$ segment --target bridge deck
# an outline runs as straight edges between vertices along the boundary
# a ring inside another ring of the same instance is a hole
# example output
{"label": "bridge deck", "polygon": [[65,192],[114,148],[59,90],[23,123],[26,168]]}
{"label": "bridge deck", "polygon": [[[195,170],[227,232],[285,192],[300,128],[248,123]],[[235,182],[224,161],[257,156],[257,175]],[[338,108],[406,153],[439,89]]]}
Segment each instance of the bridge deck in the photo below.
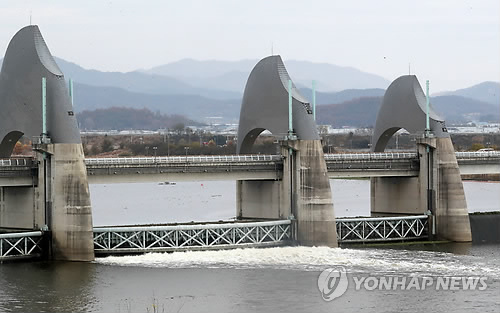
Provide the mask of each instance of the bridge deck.
{"label": "bridge deck", "polygon": [[[217,156],[182,156],[160,157],[120,158],[86,158],[87,170],[90,183],[145,182],[209,180],[281,180],[283,161],[280,155],[219,155]],[[330,178],[356,177],[418,176],[419,168],[419,162],[417,153],[358,153],[356,154],[325,154],[325,159]],[[37,173],[37,165],[32,158],[17,158],[0,160],[0,186],[30,186],[37,183],[33,178]],[[489,152],[457,152],[456,154],[462,175],[479,174],[500,174],[500,152],[496,151]]]}

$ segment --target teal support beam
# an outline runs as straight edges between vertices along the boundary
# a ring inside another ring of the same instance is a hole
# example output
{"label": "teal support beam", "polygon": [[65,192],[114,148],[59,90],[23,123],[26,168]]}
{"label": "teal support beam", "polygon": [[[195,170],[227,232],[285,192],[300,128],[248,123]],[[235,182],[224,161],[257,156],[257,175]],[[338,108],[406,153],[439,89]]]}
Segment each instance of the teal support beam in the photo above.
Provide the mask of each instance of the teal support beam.
{"label": "teal support beam", "polygon": [[42,77],[42,136],[45,138],[47,135],[47,120],[46,105],[47,107],[46,98],[46,77]]}
{"label": "teal support beam", "polygon": [[316,102],[315,87],[316,83],[314,79],[312,82],[312,104],[313,118],[315,122],[316,120]]}
{"label": "teal support beam", "polygon": [[292,135],[293,133],[293,123],[292,100],[292,81],[290,80],[288,80],[288,94],[289,118],[289,135]]}
{"label": "teal support beam", "polygon": [[430,131],[430,127],[429,110],[430,103],[429,88],[429,80],[426,80],[426,132],[428,132]]}
{"label": "teal support beam", "polygon": [[73,91],[73,80],[71,79],[69,79],[69,94],[71,101],[71,103],[74,107]]}

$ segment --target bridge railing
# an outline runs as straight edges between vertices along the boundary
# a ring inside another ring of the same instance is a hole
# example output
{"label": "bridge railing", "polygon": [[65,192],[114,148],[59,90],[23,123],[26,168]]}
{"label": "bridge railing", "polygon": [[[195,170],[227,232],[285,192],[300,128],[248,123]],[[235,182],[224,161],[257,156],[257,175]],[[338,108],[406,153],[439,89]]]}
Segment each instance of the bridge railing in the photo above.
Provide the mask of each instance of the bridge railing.
{"label": "bridge railing", "polygon": [[500,151],[477,151],[473,152],[456,152],[456,158],[459,159],[470,159],[491,158],[500,158]]}
{"label": "bridge railing", "polygon": [[106,254],[115,253],[150,252],[185,250],[194,250],[230,248],[254,246],[279,245],[291,238],[291,220],[286,220],[275,221],[238,223],[204,224],[198,225],[153,226],[141,227],[94,227],[94,248],[96,253]]}
{"label": "bridge railing", "polygon": [[418,158],[418,154],[411,152],[403,152],[399,153],[360,153],[338,154],[325,154],[325,161],[334,161],[355,160],[383,160],[406,159],[413,159]]}
{"label": "bridge railing", "polygon": [[33,159],[31,158],[10,158],[8,159],[0,159],[0,166],[7,167],[23,167],[32,166],[33,164]]}
{"label": "bridge railing", "polygon": [[278,155],[259,155],[224,155],[202,156],[180,156],[158,157],[137,157],[115,158],[86,158],[85,162],[88,165],[106,165],[149,164],[158,164],[181,163],[223,163],[246,162],[275,162],[279,161],[283,158]]}
{"label": "bridge railing", "polygon": [[381,241],[410,240],[428,238],[428,215],[419,215],[417,216],[382,217],[368,218],[340,218],[336,219],[337,234],[339,243]]}
{"label": "bridge railing", "polygon": [[0,234],[0,261],[5,260],[19,258],[36,257],[40,256],[42,252],[41,243],[43,235],[41,231],[31,231],[33,232],[12,233]]}

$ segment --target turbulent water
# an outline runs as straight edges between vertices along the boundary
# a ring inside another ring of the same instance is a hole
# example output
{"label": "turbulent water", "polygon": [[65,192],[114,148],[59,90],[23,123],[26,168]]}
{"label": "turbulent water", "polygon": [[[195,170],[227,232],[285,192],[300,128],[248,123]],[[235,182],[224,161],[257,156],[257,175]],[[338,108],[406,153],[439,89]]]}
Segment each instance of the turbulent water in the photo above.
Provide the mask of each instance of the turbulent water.
{"label": "turbulent water", "polygon": [[[154,253],[132,256],[115,256],[100,258],[91,263],[51,263],[41,262],[0,264],[0,312],[208,312],[441,312],[498,312],[500,307],[500,245],[455,244],[413,245],[352,248],[294,247],[165,253]],[[234,182],[191,182],[172,185],[142,184],[92,185],[92,194],[94,225],[157,223],[179,221],[228,219],[234,216],[235,191]],[[487,277],[485,290],[437,290],[430,288],[423,290],[355,290],[354,277]],[[369,203],[369,182],[360,180],[345,181],[335,180],[332,185],[337,216],[367,215]],[[475,212],[482,207],[488,210],[499,210],[500,183],[467,183],[465,185],[469,208]],[[330,302],[324,301],[318,287],[318,277],[323,270],[341,266],[346,269],[349,282],[346,294]]]}

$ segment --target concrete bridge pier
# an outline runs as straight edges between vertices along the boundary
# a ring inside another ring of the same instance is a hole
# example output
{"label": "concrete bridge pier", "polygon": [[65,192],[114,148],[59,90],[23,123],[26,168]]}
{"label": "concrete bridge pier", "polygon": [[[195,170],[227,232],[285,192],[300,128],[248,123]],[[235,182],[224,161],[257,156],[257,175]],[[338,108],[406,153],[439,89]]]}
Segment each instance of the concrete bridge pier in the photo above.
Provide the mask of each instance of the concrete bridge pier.
{"label": "concrete bridge pier", "polygon": [[418,138],[417,144],[420,161],[420,171],[418,177],[383,177],[371,179],[371,209],[372,215],[408,215],[431,214],[430,228],[429,232],[437,239],[449,240],[460,242],[467,242],[472,240],[467,207],[463,186],[458,165],[450,137],[439,138],[433,137],[431,138]]}
{"label": "concrete bridge pier", "polygon": [[50,231],[50,257],[55,260],[90,261],[94,259],[93,232],[90,196],[82,144],[42,144],[36,146],[37,152],[37,159],[39,163],[39,178],[37,191],[36,216],[39,225],[46,225]]}
{"label": "concrete bridge pier", "polygon": [[427,98],[416,77],[412,75],[405,75],[400,77],[393,81],[384,94],[384,98],[378,113],[372,141],[372,151],[377,152],[383,152],[391,136],[402,128],[413,134],[422,134],[417,140],[417,146],[420,162],[419,176],[415,178],[374,178],[371,182],[371,211],[375,214],[428,214],[432,215],[431,232],[436,238],[454,241],[472,241],[465,196],[459,169],[453,146],[444,121],[433,109],[428,97],[429,91],[427,83]]}
{"label": "concrete bridge pier", "polygon": [[242,218],[294,218],[296,222],[296,239],[300,244],[310,246],[314,245],[336,247],[337,243],[336,228],[332,197],[326,165],[320,140],[288,140],[281,143],[281,153],[284,158],[282,181],[237,181],[237,217]]}

